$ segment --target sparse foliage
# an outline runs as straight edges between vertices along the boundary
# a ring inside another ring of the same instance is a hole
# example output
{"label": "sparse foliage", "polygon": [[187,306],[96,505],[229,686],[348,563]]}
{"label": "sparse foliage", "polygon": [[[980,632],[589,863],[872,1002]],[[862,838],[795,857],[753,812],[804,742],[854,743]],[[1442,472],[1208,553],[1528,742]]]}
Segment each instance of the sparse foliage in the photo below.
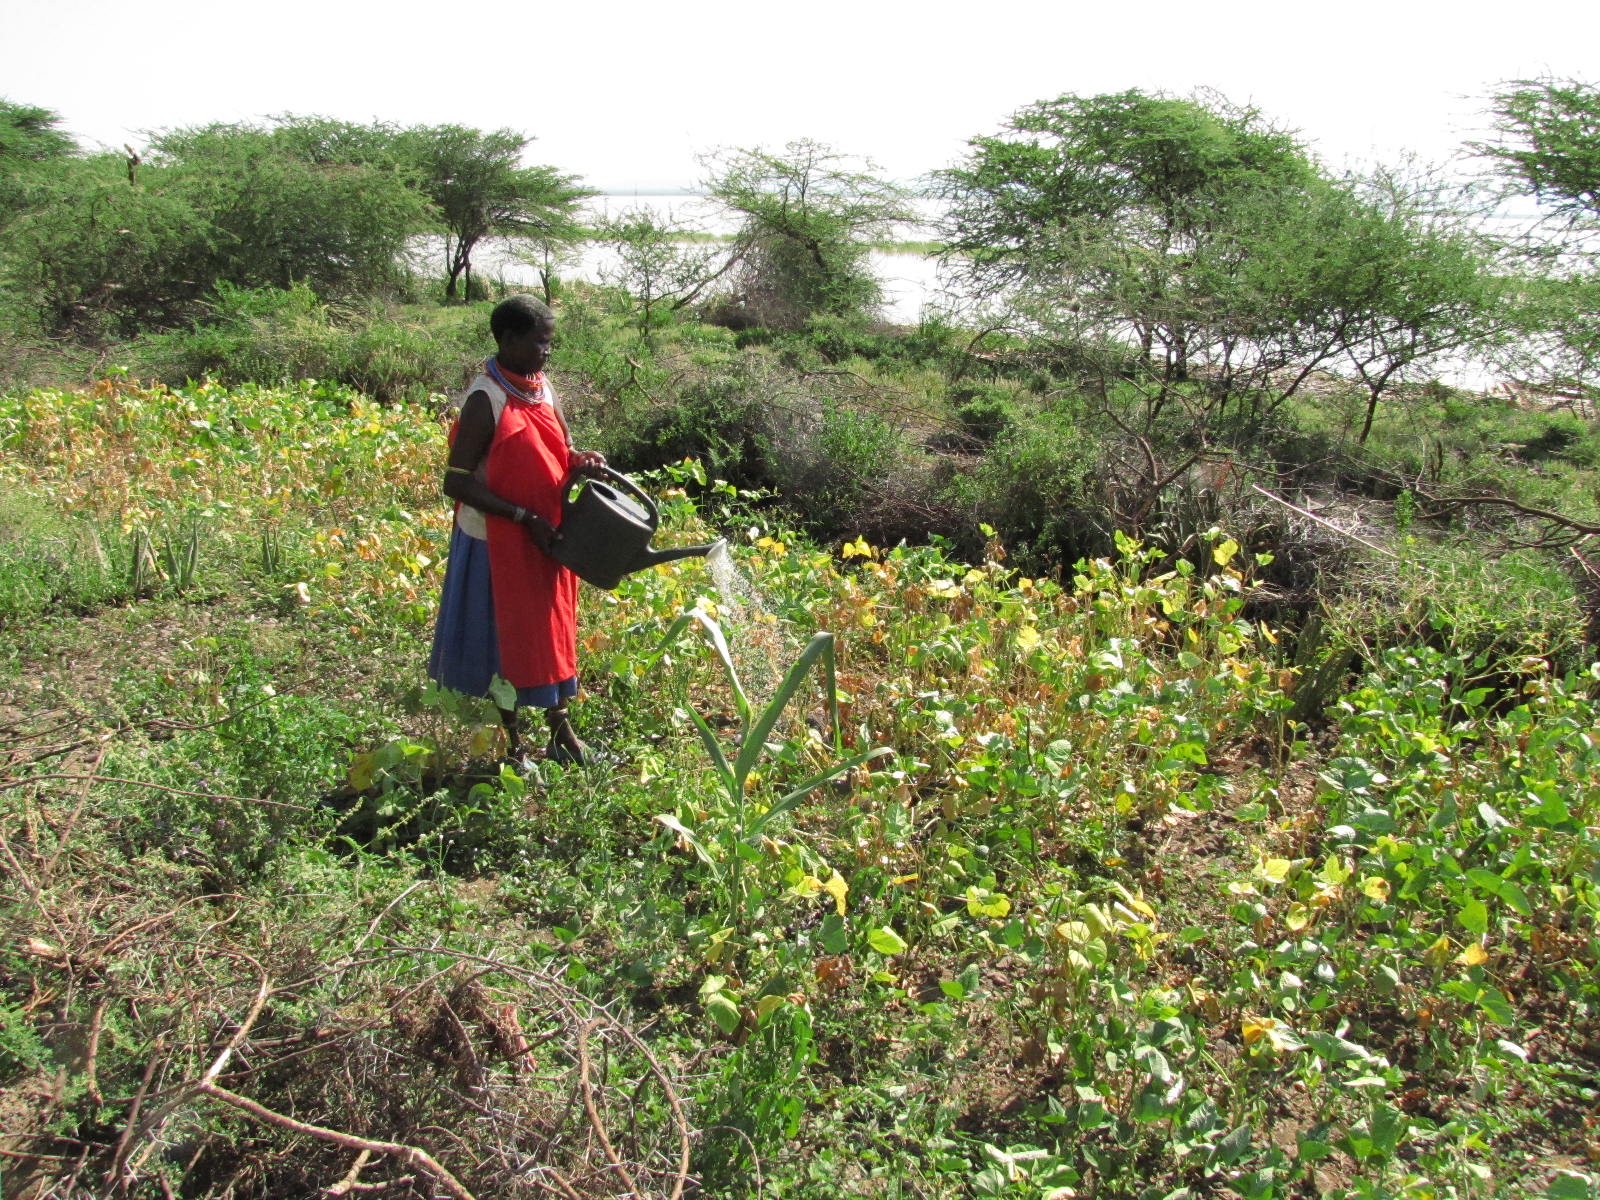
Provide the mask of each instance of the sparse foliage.
{"label": "sparse foliage", "polygon": [[735,250],[742,270],[737,283],[743,309],[752,323],[779,329],[798,329],[812,315],[860,316],[871,312],[881,298],[881,289],[867,266],[868,240],[883,235],[894,223],[910,219],[909,197],[905,190],[878,177],[874,165],[808,139],[789,143],[780,155],[758,148],[721,151],[706,158],[708,192],[742,222]]}
{"label": "sparse foliage", "polygon": [[597,238],[615,254],[615,264],[602,269],[603,281],[626,291],[635,309],[641,337],[648,341],[663,311],[674,312],[693,302],[729,266],[729,253],[719,247],[681,241],[682,230],[643,209],[627,213],[601,224]]}

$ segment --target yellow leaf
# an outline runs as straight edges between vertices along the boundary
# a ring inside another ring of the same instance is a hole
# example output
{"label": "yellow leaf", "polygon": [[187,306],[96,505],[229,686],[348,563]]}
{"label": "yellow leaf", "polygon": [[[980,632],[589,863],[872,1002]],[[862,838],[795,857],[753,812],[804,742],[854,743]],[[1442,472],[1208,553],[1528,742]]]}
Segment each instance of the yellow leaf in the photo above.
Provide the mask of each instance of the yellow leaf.
{"label": "yellow leaf", "polygon": [[1361,890],[1366,896],[1381,903],[1387,902],[1390,895],[1390,882],[1383,877],[1369,876],[1362,879]]}
{"label": "yellow leaf", "polygon": [[1276,1023],[1273,1019],[1247,1016],[1241,1022],[1241,1032],[1243,1039],[1247,1045],[1253,1045],[1262,1040]]}
{"label": "yellow leaf", "polygon": [[1284,858],[1264,858],[1257,868],[1257,875],[1271,882],[1280,883],[1284,881],[1292,866],[1291,860]]}
{"label": "yellow leaf", "polygon": [[1070,944],[1082,944],[1088,942],[1092,935],[1087,923],[1080,921],[1066,921],[1058,924],[1054,931],[1057,937]]}
{"label": "yellow leaf", "polygon": [[1310,924],[1312,912],[1304,903],[1296,902],[1289,907],[1284,919],[1285,926],[1292,932],[1300,932]]}
{"label": "yellow leaf", "polygon": [[347,775],[347,783],[353,791],[363,792],[372,787],[376,768],[375,757],[372,753],[361,753],[353,756]]}
{"label": "yellow leaf", "polygon": [[1466,946],[1462,952],[1456,957],[1455,961],[1468,966],[1476,966],[1481,965],[1488,960],[1489,956],[1485,948],[1481,945],[1475,942]]}
{"label": "yellow leaf", "polygon": [[849,885],[835,868],[828,881],[822,884],[822,889],[830,894],[835,901],[837,914],[842,917],[846,914],[846,898],[849,891]]}
{"label": "yellow leaf", "polygon": [[1443,966],[1451,956],[1452,943],[1448,937],[1441,935],[1423,954],[1424,959],[1431,965],[1437,967]]}

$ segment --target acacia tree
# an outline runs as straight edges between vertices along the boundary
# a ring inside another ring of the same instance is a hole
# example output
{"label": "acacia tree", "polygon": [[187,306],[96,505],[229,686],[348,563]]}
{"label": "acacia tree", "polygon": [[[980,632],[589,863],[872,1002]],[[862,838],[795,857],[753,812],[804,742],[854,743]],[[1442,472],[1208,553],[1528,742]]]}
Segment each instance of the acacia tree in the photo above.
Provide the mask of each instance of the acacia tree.
{"label": "acacia tree", "polygon": [[1199,364],[1224,397],[1243,380],[1258,381],[1277,365],[1262,354],[1278,321],[1276,311],[1259,304],[1259,287],[1246,286],[1254,233],[1277,222],[1281,208],[1299,204],[1318,178],[1307,153],[1290,135],[1269,125],[1254,109],[1237,107],[1218,96],[1183,99],[1135,91],[1087,97],[1067,95],[1026,107],[1013,115],[998,135],[971,138],[966,161],[936,175],[935,192],[947,201],[945,262],[978,296],[1018,295],[1035,316],[1055,307],[1070,313],[1070,328],[1086,343],[1108,347],[1119,361],[1132,354],[1157,381],[1157,408],[1171,385],[1185,382]]}
{"label": "acacia tree", "polygon": [[1533,197],[1548,216],[1538,231],[1542,236],[1521,246],[1531,276],[1526,286],[1529,333],[1504,365],[1540,389],[1593,398],[1600,390],[1600,240],[1600,86],[1577,80],[1547,77],[1510,82],[1491,98],[1494,138],[1469,147],[1489,161],[1507,193]]}
{"label": "acacia tree", "polygon": [[281,119],[275,127],[219,124],[171,131],[155,136],[135,178],[119,154],[70,159],[37,184],[37,201],[7,227],[6,284],[50,332],[103,330],[123,335],[184,321],[221,281],[249,288],[308,284],[325,297],[368,295],[390,291],[401,283],[406,240],[426,226],[428,203],[397,169],[366,162],[307,156],[294,128]]}
{"label": "acacia tree", "polygon": [[576,211],[583,200],[596,193],[579,185],[576,176],[562,175],[553,166],[521,166],[521,158],[530,138],[508,129],[487,132],[455,125],[409,127],[397,136],[398,152],[414,171],[417,185],[433,204],[438,224],[445,234],[446,298],[455,299],[464,278],[470,280],[472,255],[486,239],[516,237],[551,246],[570,244],[583,236]]}
{"label": "acacia tree", "polygon": [[211,262],[196,265],[200,274],[245,286],[287,287],[302,281],[324,296],[379,293],[397,287],[407,238],[426,226],[427,211],[425,199],[386,163],[305,154],[305,144],[292,119],[279,118],[274,128],[247,124],[216,124],[167,132],[153,139],[141,186],[181,196],[206,219],[211,232]]}
{"label": "acacia tree", "polygon": [[877,176],[874,164],[808,139],[788,143],[780,155],[759,148],[722,150],[702,160],[710,173],[705,185],[708,193],[741,222],[733,249],[739,299],[752,322],[775,328],[795,329],[815,315],[860,316],[881,302],[881,287],[867,264],[871,239],[884,237],[895,223],[912,219],[907,191]]}
{"label": "acacia tree", "polygon": [[28,190],[55,165],[65,162],[78,149],[70,135],[57,128],[61,119],[55,112],[41,107],[16,103],[0,98],[0,227],[24,207]]}
{"label": "acacia tree", "polygon": [[1514,81],[1491,98],[1495,140],[1473,144],[1472,149],[1488,158],[1516,193],[1532,195],[1567,222],[1593,229],[1600,220],[1600,88],[1578,80],[1546,78]]}
{"label": "acacia tree", "polygon": [[1252,413],[1286,399],[1317,369],[1354,373],[1369,390],[1368,427],[1379,399],[1395,381],[1449,351],[1482,344],[1490,335],[1493,290],[1484,283],[1488,260],[1422,187],[1399,188],[1393,178],[1329,180],[1291,136],[1268,125],[1257,112],[1212,96],[1183,100],[1132,92],[1090,97],[1065,96],[1021,110],[1000,135],[973,139],[966,162],[939,175],[940,192],[951,202],[946,227],[949,262],[981,296],[1003,296],[1034,328],[1068,336],[1104,363],[1102,371],[1153,377],[1151,419],[1175,386],[1197,375],[1218,407],[1240,392],[1252,396]]}

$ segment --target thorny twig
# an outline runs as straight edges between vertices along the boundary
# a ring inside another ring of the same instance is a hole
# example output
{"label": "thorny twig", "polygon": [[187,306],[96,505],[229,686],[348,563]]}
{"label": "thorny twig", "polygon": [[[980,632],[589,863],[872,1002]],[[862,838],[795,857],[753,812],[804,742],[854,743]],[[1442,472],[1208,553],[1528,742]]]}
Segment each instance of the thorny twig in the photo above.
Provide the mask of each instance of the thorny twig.
{"label": "thorny twig", "polygon": [[391,1155],[430,1175],[452,1196],[460,1200],[475,1200],[472,1194],[451,1173],[424,1150],[406,1144],[363,1138],[336,1130],[299,1121],[268,1109],[251,1099],[223,1088],[208,1079],[203,1079],[196,1087],[196,1091],[240,1109],[264,1123],[352,1149]]}
{"label": "thorny twig", "polygon": [[637,1193],[638,1189],[614,1148],[593,1101],[592,1088],[590,1077],[591,1068],[587,1050],[587,1041],[594,1030],[604,1024],[604,1020],[596,1018],[585,1023],[578,1033],[575,1050],[578,1058],[582,1101],[586,1114],[607,1158],[631,1193]]}
{"label": "thorny twig", "polygon": [[57,837],[57,844],[42,872],[42,878],[47,880],[53,875],[56,864],[71,835],[81,814],[91,788],[94,776],[105,756],[107,745],[102,742],[88,768],[88,775],[79,791],[77,801],[64,827]]}
{"label": "thorny twig", "polygon": [[75,773],[48,773],[0,783],[0,792],[45,780],[87,780],[91,782],[103,782],[118,783],[184,796],[213,800],[225,800],[285,808],[306,812],[313,811],[308,806],[258,797],[250,797],[212,792],[202,792],[179,789],[140,780],[96,774],[87,775]]}

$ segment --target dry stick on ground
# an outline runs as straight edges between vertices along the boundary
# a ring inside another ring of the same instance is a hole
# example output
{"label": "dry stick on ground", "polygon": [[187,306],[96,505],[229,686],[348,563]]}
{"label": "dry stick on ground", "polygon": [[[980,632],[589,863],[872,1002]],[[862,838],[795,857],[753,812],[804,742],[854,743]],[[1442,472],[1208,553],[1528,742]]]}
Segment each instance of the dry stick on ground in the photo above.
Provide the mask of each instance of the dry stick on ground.
{"label": "dry stick on ground", "polygon": [[[172,919],[184,908],[192,904],[219,899],[233,899],[244,902],[248,899],[239,893],[209,893],[187,899],[168,911],[141,920],[115,934],[109,942],[98,951],[96,961],[107,961],[124,941],[138,933]],[[229,923],[239,915],[237,910],[223,924]],[[213,924],[208,930],[217,927]]]}
{"label": "dry stick on ground", "polygon": [[75,827],[85,805],[95,776],[108,748],[106,742],[101,742],[88,769],[88,773],[79,791],[77,801],[67,822],[58,835],[56,846],[42,873],[42,879],[47,881],[53,875],[56,864]]}
{"label": "dry stick on ground", "polygon": [[[612,1028],[642,1055],[657,1079],[670,1109],[679,1144],[679,1162],[669,1200],[680,1200],[689,1180],[692,1135],[686,1113],[660,1061],[639,1036],[625,1025],[617,1023]],[[565,1008],[583,1007],[592,1011],[595,1006],[593,1000],[565,983],[492,958],[433,945],[429,947],[395,946],[398,952],[440,954],[464,962],[472,962],[506,974],[530,986],[535,986],[563,997]]]}
{"label": "dry stick on ground", "polygon": [[403,900],[414,891],[424,885],[425,880],[419,880],[414,882],[391,900],[377,916],[371,922],[362,936],[345,956],[347,960],[352,958],[374,934],[378,926],[389,913]]}
{"label": "dry stick on ground", "polygon": [[85,1068],[86,1092],[89,1098],[96,1106],[100,1106],[103,1101],[98,1082],[97,1071],[98,1050],[107,1000],[103,995],[95,1003],[91,1013],[90,1026],[85,1057]]}
{"label": "dry stick on ground", "polygon": [[534,1175],[530,1175],[531,1181],[540,1187],[554,1194],[562,1196],[569,1200],[583,1200],[568,1181],[557,1171],[553,1168],[545,1167],[538,1170],[549,1174],[555,1179],[557,1186],[553,1187]]}
{"label": "dry stick on ground", "polygon": [[594,1018],[584,1024],[578,1032],[575,1048],[579,1064],[582,1103],[591,1125],[608,1159],[631,1194],[637,1194],[639,1189],[614,1149],[593,1101],[593,1090],[590,1077],[591,1066],[587,1051],[587,1041],[594,1030],[605,1023],[604,1019]]}
{"label": "dry stick on ground", "polygon": [[201,792],[179,789],[138,780],[97,774],[87,775],[72,773],[49,773],[0,783],[0,792],[45,780],[84,780],[125,784],[172,794],[212,800],[226,800],[284,808],[307,812],[313,811],[310,807],[286,802],[257,797],[249,797],[213,792]]}
{"label": "dry stick on ground", "polygon": [[254,966],[260,978],[255,997],[245,1018],[198,1082],[181,1084],[171,1092],[167,1100],[152,1117],[141,1123],[136,1139],[145,1141],[137,1154],[124,1168],[117,1181],[119,1188],[126,1188],[154,1147],[154,1139],[144,1140],[154,1133],[181,1104],[212,1081],[222,1072],[230,1058],[248,1036],[272,991],[270,978],[255,959],[236,951],[222,951],[233,957],[244,959]]}
{"label": "dry stick on ground", "polygon": [[164,1038],[158,1035],[152,1056],[147,1063],[143,1076],[132,1100],[127,1119],[114,1151],[111,1166],[105,1178],[105,1182],[112,1185],[117,1192],[125,1191],[127,1182],[121,1167],[138,1126],[142,1107],[164,1049]]}
{"label": "dry stick on ground", "polygon": [[194,1090],[240,1109],[266,1124],[349,1148],[394,1156],[433,1177],[441,1187],[457,1200],[475,1200],[474,1196],[444,1167],[422,1149],[404,1144],[363,1138],[343,1132],[298,1121],[268,1109],[253,1100],[225,1089],[204,1078]]}
{"label": "dry stick on ground", "polygon": [[62,955],[66,954],[65,947],[68,940],[66,933],[51,910],[45,905],[39,888],[17,860],[4,836],[0,832],[0,853],[10,867],[14,877],[19,880],[37,909],[54,931],[61,945]]}
{"label": "dry stick on ground", "polygon": [[372,1156],[372,1150],[363,1148],[358,1154],[345,1176],[337,1183],[326,1189],[326,1195],[333,1196],[341,1196],[349,1193],[357,1185],[360,1173]]}
{"label": "dry stick on ground", "polygon": [[1284,499],[1252,483],[1252,490],[1273,501],[1343,536],[1390,558],[1398,560],[1402,557],[1394,552],[1360,537],[1319,516]]}

